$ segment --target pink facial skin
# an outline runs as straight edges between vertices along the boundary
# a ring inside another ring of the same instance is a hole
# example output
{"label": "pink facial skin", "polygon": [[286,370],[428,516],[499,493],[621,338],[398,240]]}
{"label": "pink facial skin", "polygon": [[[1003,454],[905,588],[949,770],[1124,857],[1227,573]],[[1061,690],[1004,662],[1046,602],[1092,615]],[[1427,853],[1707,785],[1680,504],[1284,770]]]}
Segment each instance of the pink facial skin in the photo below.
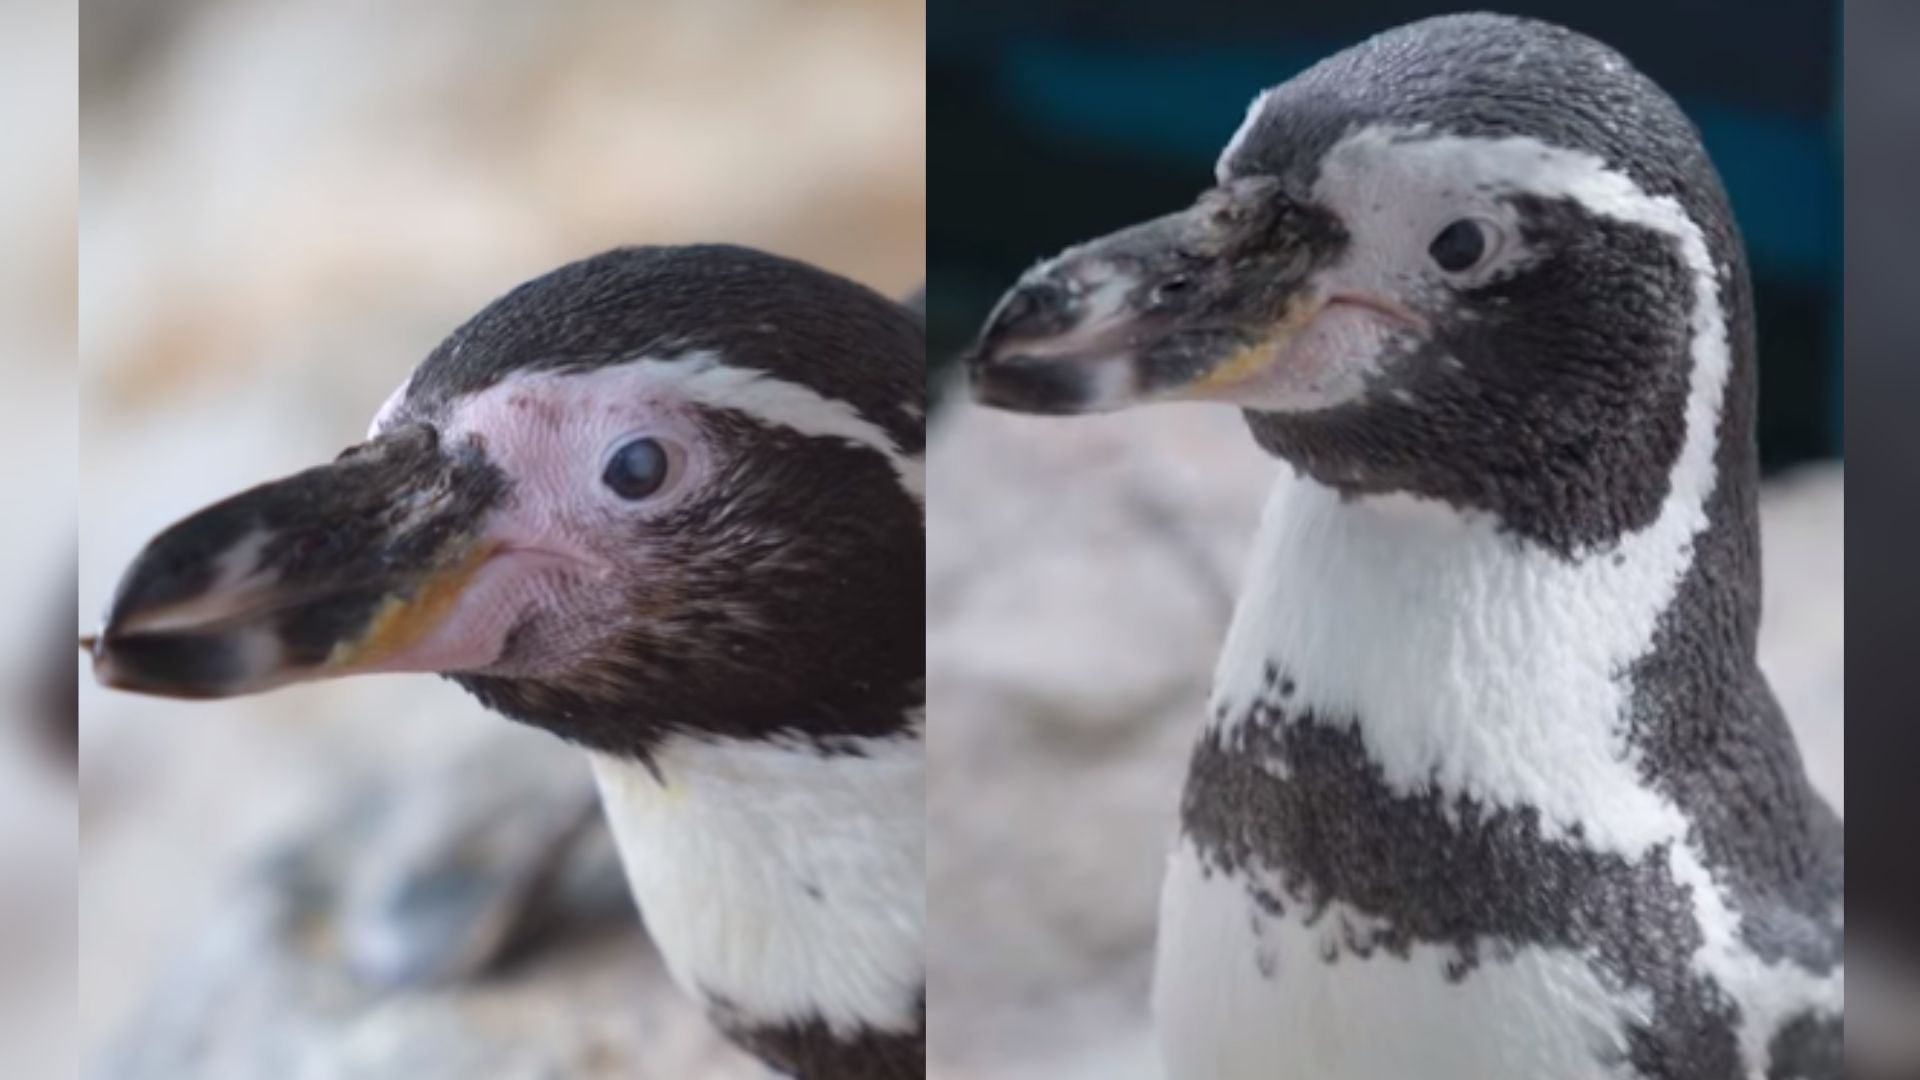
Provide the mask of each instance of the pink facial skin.
{"label": "pink facial skin", "polygon": [[[534,675],[564,670],[567,661],[619,627],[627,605],[616,578],[648,573],[644,526],[679,508],[714,472],[713,452],[678,384],[684,376],[669,365],[644,360],[580,373],[521,372],[463,400],[438,424],[444,445],[477,442],[513,485],[510,496],[485,524],[479,543],[486,552],[440,620],[417,639],[361,668],[370,671],[418,671]],[[623,500],[601,481],[607,463],[618,449],[640,436],[654,438],[667,450],[670,472],[660,490],[639,501]],[[538,641],[519,642],[509,663],[501,659],[511,631],[535,614],[546,615]],[[407,419],[404,403],[395,398],[382,408],[374,434]]]}
{"label": "pink facial skin", "polygon": [[1361,292],[1336,292],[1290,337],[1278,344],[1269,358],[1250,377],[1233,383],[1185,394],[1192,398],[1280,412],[1323,409],[1357,399],[1365,392],[1368,379],[1379,372],[1375,365],[1393,337],[1426,332],[1426,320],[1397,302]]}
{"label": "pink facial skin", "polygon": [[1426,321],[1395,301],[1363,293],[1334,293],[1294,339],[1283,346],[1271,370],[1298,399],[1295,408],[1322,408],[1351,399],[1364,391],[1366,379],[1378,372],[1375,364],[1392,338],[1410,333],[1424,334]]}

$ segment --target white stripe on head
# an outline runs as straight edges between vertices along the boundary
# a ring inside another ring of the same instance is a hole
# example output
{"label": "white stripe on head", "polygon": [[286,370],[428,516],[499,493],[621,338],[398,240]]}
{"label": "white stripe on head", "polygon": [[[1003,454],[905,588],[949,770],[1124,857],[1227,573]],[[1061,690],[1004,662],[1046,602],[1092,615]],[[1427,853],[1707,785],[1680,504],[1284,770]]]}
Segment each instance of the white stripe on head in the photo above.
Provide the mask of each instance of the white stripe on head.
{"label": "white stripe on head", "polygon": [[1271,96],[1279,87],[1274,87],[1262,92],[1253,99],[1240,126],[1235,132],[1216,161],[1215,172],[1216,182],[1225,185],[1230,178],[1227,169],[1228,164],[1249,137]]}
{"label": "white stripe on head", "polygon": [[394,423],[404,404],[411,384],[411,375],[391,393],[379,408],[369,427],[366,438],[372,439],[380,435]]}
{"label": "white stripe on head", "polygon": [[[589,403],[637,402],[663,389],[702,406],[739,411],[762,423],[810,436],[836,439],[881,453],[896,475],[900,486],[918,503],[924,505],[924,457],[901,450],[884,428],[866,419],[852,405],[754,368],[727,364],[711,351],[696,351],[665,359],[648,356],[588,370],[534,369],[516,372],[483,390],[458,400],[444,423],[450,436],[485,427],[481,418],[497,415],[503,402],[527,390],[552,400],[563,414],[583,419],[596,411],[579,407]],[[402,411],[412,380],[398,386],[382,406],[369,429],[369,439],[388,429]],[[900,406],[909,416],[923,415],[917,402]]]}
{"label": "white stripe on head", "polygon": [[807,436],[835,438],[876,451],[886,458],[905,490],[918,502],[924,503],[924,458],[905,453],[883,428],[862,416],[851,404],[754,368],[727,364],[714,352],[698,351],[667,360],[644,359],[632,362],[659,384],[673,386],[689,399],[708,406],[740,411],[764,423],[784,427]]}

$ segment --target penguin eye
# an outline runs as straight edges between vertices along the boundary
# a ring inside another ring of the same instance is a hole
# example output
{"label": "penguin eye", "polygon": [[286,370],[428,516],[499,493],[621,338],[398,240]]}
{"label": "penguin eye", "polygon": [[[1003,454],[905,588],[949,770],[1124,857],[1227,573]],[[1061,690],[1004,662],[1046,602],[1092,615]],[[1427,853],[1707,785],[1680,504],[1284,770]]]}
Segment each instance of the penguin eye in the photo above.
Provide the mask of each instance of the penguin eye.
{"label": "penguin eye", "polygon": [[658,440],[648,437],[641,437],[625,443],[610,458],[602,474],[602,482],[622,499],[633,502],[657,493],[667,480],[670,464],[667,452]]}
{"label": "penguin eye", "polygon": [[1488,241],[1485,230],[1481,223],[1471,218],[1463,218],[1451,222],[1434,238],[1429,247],[1429,254],[1441,269],[1450,273],[1461,273],[1471,268],[1481,260],[1487,251]]}

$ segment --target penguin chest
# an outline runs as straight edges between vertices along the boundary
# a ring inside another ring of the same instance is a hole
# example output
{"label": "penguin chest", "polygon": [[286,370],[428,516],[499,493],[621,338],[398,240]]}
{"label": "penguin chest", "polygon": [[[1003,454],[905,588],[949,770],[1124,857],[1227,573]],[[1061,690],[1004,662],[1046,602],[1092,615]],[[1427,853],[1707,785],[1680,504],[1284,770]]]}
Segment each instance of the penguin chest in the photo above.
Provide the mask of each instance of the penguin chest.
{"label": "penguin chest", "polygon": [[1215,868],[1184,840],[1171,858],[1163,892],[1153,1004],[1168,1080],[1542,1080],[1598,1080],[1623,1075],[1605,1063],[1623,1060],[1622,1010],[1635,1008],[1574,953],[1536,948],[1484,960],[1462,975],[1446,949],[1417,945],[1401,951],[1355,949],[1372,931],[1364,915],[1336,904],[1318,912],[1276,901],[1244,877]]}

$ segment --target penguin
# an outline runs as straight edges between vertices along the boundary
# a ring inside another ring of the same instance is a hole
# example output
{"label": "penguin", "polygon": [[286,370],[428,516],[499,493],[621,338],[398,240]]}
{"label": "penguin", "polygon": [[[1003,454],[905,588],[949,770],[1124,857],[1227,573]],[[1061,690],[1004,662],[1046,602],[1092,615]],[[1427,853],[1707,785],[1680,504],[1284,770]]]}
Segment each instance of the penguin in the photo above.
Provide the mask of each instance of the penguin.
{"label": "penguin", "polygon": [[1194,206],[1071,248],[1029,270],[992,311],[967,359],[977,400],[1038,415],[1097,413],[1158,401],[1220,402],[1240,409],[1255,443],[1279,463],[1190,762],[1162,895],[1152,1007],[1169,1080],[1747,1080],[1840,1077],[1843,1007],[1843,824],[1810,786],[1786,720],[1754,658],[1759,607],[1754,307],[1742,243],[1723,188],[1694,128],[1670,98],[1614,49],[1559,26],[1484,13],[1415,21],[1340,52],[1257,97]]}
{"label": "penguin", "polygon": [[924,1073],[924,338],[917,316],[866,288],[805,264],[737,246],[621,247],[550,271],[495,300],[440,343],[380,409],[367,438],[327,463],[232,496],[160,532],[130,563],[92,647],[94,675],[109,688],[186,698],[222,698],[310,680],[380,672],[440,672],[502,717],[544,729],[585,749],[635,899],[674,979],[729,1037],[778,1071],[811,1080],[894,1080]]}

